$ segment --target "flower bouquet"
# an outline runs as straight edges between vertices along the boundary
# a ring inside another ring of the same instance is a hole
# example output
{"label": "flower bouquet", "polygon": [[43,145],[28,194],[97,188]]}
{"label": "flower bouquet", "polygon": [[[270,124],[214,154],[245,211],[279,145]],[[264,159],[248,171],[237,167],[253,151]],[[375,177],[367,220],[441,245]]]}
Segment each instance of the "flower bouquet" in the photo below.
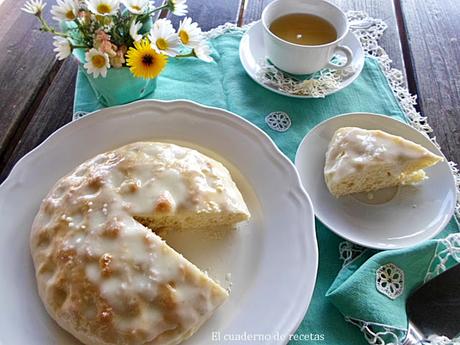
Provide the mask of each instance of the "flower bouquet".
{"label": "flower bouquet", "polygon": [[207,62],[211,62],[210,49],[197,23],[192,22],[192,18],[186,18],[181,21],[177,32],[169,19],[154,19],[160,10],[167,9],[175,15],[182,16],[187,14],[186,0],[168,0],[158,8],[149,0],[57,0],[57,4],[52,6],[51,13],[54,19],[59,22],[59,30],[51,25],[43,18],[43,11],[46,4],[41,0],[28,0],[22,11],[35,15],[41,23],[40,31],[54,34],[54,50],[59,60],[63,60],[72,54],[76,57],[92,88],[102,104],[108,106],[126,103],[141,98],[154,91],[156,84],[156,77],[162,72],[170,58],[178,58],[195,57]]}

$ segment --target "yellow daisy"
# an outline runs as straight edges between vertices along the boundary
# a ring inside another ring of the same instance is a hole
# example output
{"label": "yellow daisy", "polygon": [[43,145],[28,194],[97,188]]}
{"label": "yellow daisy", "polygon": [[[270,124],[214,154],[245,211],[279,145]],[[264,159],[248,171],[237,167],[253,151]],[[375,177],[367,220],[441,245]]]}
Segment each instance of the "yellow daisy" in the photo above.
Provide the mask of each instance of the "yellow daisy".
{"label": "yellow daisy", "polygon": [[134,42],[134,47],[129,48],[127,55],[127,64],[130,68],[130,70],[135,77],[148,79],[149,78],[156,78],[161,72],[167,64],[167,55],[157,53],[152,47],[148,39],[143,40],[138,42]]}

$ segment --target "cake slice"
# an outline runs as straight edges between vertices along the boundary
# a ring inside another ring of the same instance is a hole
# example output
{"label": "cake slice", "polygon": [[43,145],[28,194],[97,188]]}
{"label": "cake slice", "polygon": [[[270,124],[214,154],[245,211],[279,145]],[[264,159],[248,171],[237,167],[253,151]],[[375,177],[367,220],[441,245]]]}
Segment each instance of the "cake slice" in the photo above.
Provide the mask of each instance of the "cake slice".
{"label": "cake slice", "polygon": [[324,171],[325,182],[330,192],[336,197],[359,192],[369,192],[393,186],[418,183],[427,178],[424,169],[437,163],[444,158],[430,152],[422,146],[398,136],[392,135],[380,130],[367,130],[355,127],[342,127],[335,132],[327,150]]}

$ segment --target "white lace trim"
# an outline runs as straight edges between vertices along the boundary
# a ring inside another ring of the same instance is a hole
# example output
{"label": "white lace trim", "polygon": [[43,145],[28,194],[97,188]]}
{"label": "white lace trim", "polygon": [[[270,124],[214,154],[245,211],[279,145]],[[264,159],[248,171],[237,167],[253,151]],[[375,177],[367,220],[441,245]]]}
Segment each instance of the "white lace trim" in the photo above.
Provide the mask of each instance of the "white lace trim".
{"label": "white lace trim", "polygon": [[343,261],[342,266],[342,268],[346,266],[352,262],[360,256],[365,250],[365,248],[363,247],[348,241],[344,241],[339,244],[339,258]]}
{"label": "white lace trim", "polygon": [[429,344],[432,345],[460,345],[460,337],[450,339],[446,336],[432,335],[428,337]]}
{"label": "white lace trim", "polygon": [[[343,70],[325,68],[310,76],[305,80],[301,80],[295,77],[282,72],[265,60],[259,61],[261,68],[257,73],[257,77],[261,83],[268,85],[285,93],[301,96],[308,96],[316,98],[321,98],[340,88],[343,83],[355,72],[354,68],[351,66]],[[383,21],[374,19],[360,14],[363,12],[349,11],[347,14],[351,29],[361,41],[366,55],[368,48],[373,48],[373,40],[368,37],[380,37],[387,26]],[[346,59],[338,55],[333,57],[339,65]]]}
{"label": "white lace trim", "polygon": [[240,27],[233,23],[227,23],[218,26],[206,32],[203,32],[204,37],[209,40],[209,39],[213,39],[218,37],[226,33],[231,32],[236,32],[243,33],[249,29],[256,22],[252,22],[241,27]]}
{"label": "white lace trim", "polygon": [[431,261],[423,282],[426,282],[435,277],[444,271],[452,265],[448,265],[449,260],[455,260],[456,262],[460,262],[460,233],[453,233],[445,238],[437,240],[437,244],[434,255]]}
{"label": "white lace trim", "polygon": [[78,111],[73,114],[73,119],[71,120],[76,120],[83,117],[89,113],[90,112],[82,111]]}
{"label": "white lace trim", "polygon": [[[398,100],[405,116],[408,121],[412,126],[432,140],[435,145],[439,147],[435,137],[429,137],[433,131],[428,123],[427,118],[421,115],[415,108],[417,95],[411,95],[405,84],[404,75],[400,70],[391,67],[391,59],[378,42],[387,28],[387,24],[383,20],[370,17],[366,12],[360,11],[348,11],[347,16],[354,34],[359,38],[366,55],[374,57],[378,62],[395,96]],[[254,22],[238,28],[235,24],[229,23],[219,26],[205,33],[208,39],[215,38],[227,32],[237,32],[244,33],[248,28],[254,24]],[[450,167],[455,178],[457,189],[457,197],[456,212],[457,222],[460,218],[460,174],[456,163],[449,162]]]}
{"label": "white lace trim", "polygon": [[284,112],[280,111],[276,111],[269,114],[265,117],[265,121],[268,126],[273,130],[280,132],[284,132],[288,130],[291,126],[291,120],[288,114]]}
{"label": "white lace trim", "polygon": [[359,319],[346,316],[345,319],[347,321],[358,327],[363,334],[368,343],[374,345],[394,345],[401,344],[403,339],[406,337],[407,332],[405,329],[383,324],[365,321]]}
{"label": "white lace trim", "polygon": [[404,271],[392,263],[388,263],[379,267],[376,271],[376,289],[381,293],[389,298],[393,300],[400,296],[404,290]]}
{"label": "white lace trim", "polygon": [[[349,76],[353,74],[355,70],[352,66],[346,68],[342,70],[332,69],[325,68],[315,73],[304,80],[300,80],[293,77],[290,77],[265,60],[259,62],[261,68],[257,73],[257,77],[261,83],[277,89],[285,93],[301,96],[310,96],[314,98],[323,98],[335,90],[339,89],[341,85]],[[333,57],[339,65],[345,59],[338,55]]]}
{"label": "white lace trim", "polygon": [[[405,84],[404,75],[400,70],[391,67],[391,60],[388,55],[378,42],[387,27],[386,23],[382,20],[369,17],[364,11],[348,11],[347,16],[350,21],[350,25],[356,28],[353,32],[358,36],[360,40],[366,55],[372,56],[377,59],[382,70],[385,75],[394,94],[398,100],[405,116],[408,121],[412,126],[425,135],[439,148],[436,138],[429,136],[433,131],[428,122],[426,117],[422,116],[415,108],[417,95],[411,95]],[[456,181],[457,191],[456,217],[460,219],[460,175],[455,162],[449,162],[450,167]]]}
{"label": "white lace trim", "polygon": [[[398,100],[408,121],[411,125],[422,133],[429,137],[432,130],[427,121],[428,119],[415,110],[416,96],[410,94],[405,84],[403,73],[399,70],[391,67],[391,60],[383,48],[379,46],[378,41],[387,27],[386,23],[382,20],[369,17],[365,12],[359,11],[348,11],[347,15],[354,32],[359,38],[366,54],[377,59],[382,70],[385,75],[394,94]],[[407,331],[404,329],[376,323],[369,322],[349,317],[345,317],[346,321],[358,326],[364,334],[366,339],[370,344],[377,345],[387,345],[398,344],[405,338]],[[204,33],[205,37],[209,39],[215,38],[228,32],[233,32],[244,33],[254,22],[241,27],[231,23],[226,23]],[[435,270],[445,270],[446,260],[444,249],[439,252],[441,256],[436,255],[431,262],[435,267],[434,271],[428,270],[425,281],[429,280]],[[456,210],[457,222],[460,217],[460,175],[456,163],[450,162],[449,164],[454,175],[457,187],[457,203]],[[431,336],[441,338],[444,342],[432,343],[438,345],[460,345],[459,338],[451,340],[445,337]],[[82,116],[84,116],[85,112],[76,112],[73,117],[74,120]],[[429,138],[439,147],[434,137]],[[458,254],[459,253],[456,248],[452,253]],[[447,248],[451,248],[449,244],[444,244]],[[351,262],[355,257],[348,261],[347,264]]]}

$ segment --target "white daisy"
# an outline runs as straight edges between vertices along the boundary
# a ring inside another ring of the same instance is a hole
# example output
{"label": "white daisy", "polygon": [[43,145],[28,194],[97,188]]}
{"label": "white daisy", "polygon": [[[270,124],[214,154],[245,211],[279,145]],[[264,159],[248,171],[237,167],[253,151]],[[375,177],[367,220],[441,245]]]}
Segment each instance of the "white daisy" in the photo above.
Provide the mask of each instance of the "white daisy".
{"label": "white daisy", "polygon": [[77,3],[73,0],[57,0],[57,5],[53,5],[51,11],[50,11],[53,16],[53,20],[54,19],[58,21],[73,20],[77,18],[78,11],[78,7]]}
{"label": "white daisy", "polygon": [[55,48],[52,50],[57,53],[56,54],[58,60],[62,60],[66,58],[71,54],[72,50],[71,44],[70,43],[68,39],[58,36],[53,36],[54,40],[53,44]]}
{"label": "white daisy", "polygon": [[162,53],[174,57],[179,53],[180,42],[179,38],[172,25],[171,21],[163,18],[158,20],[154,23],[149,35],[149,39],[151,43],[153,49],[159,53]]}
{"label": "white daisy", "polygon": [[25,3],[23,9],[22,7],[22,11],[35,15],[37,15],[37,16],[41,14],[43,10],[46,5],[42,0],[30,0]]}
{"label": "white daisy", "polygon": [[100,74],[102,77],[106,77],[107,69],[110,68],[109,57],[107,53],[103,53],[92,47],[85,55],[87,61],[84,65],[84,68],[87,70],[88,74],[93,74],[94,78],[97,78]]}
{"label": "white daisy", "polygon": [[128,9],[128,11],[134,14],[142,14],[147,12],[150,8],[150,1],[148,0],[122,0],[123,5]]}
{"label": "white daisy", "polygon": [[193,48],[197,47],[201,44],[202,38],[202,32],[197,23],[193,23],[191,18],[186,18],[181,21],[179,26],[178,35],[183,45],[187,47]]}
{"label": "white daisy", "polygon": [[136,42],[141,40],[143,36],[140,33],[139,35],[139,30],[141,29],[143,25],[141,22],[137,22],[134,20],[133,20],[130,26],[129,33],[132,39]]}
{"label": "white daisy", "polygon": [[186,3],[186,0],[168,0],[167,6],[168,8],[174,15],[178,16],[182,16],[186,15],[188,11],[187,9],[188,7]]}
{"label": "white daisy", "polygon": [[108,15],[115,15],[117,12],[119,8],[119,0],[86,0],[86,4],[89,10],[93,13],[97,15],[107,16]]}
{"label": "white daisy", "polygon": [[210,55],[212,52],[207,42],[202,42],[199,46],[194,48],[193,51],[196,57],[206,62],[210,62],[214,61],[212,57]]}

